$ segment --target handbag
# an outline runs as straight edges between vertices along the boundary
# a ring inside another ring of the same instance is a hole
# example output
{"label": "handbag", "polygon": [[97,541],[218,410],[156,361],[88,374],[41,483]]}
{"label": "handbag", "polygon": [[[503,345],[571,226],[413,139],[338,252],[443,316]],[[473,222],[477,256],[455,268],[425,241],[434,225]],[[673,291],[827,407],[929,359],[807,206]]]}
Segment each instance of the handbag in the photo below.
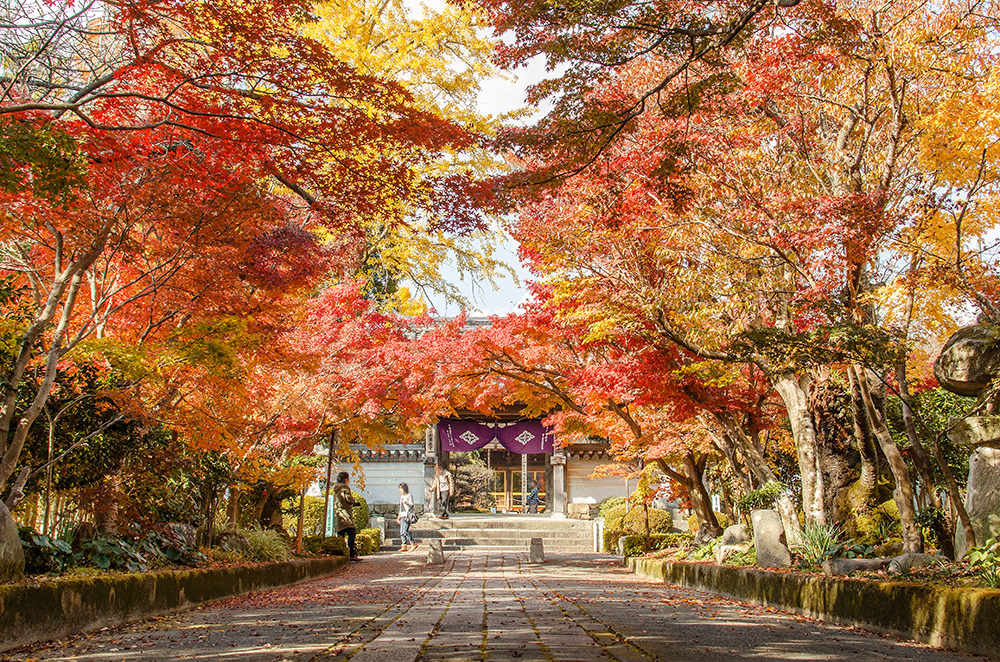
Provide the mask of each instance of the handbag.
{"label": "handbag", "polygon": [[413,510],[409,510],[404,519],[407,523],[412,525],[418,521],[419,517]]}

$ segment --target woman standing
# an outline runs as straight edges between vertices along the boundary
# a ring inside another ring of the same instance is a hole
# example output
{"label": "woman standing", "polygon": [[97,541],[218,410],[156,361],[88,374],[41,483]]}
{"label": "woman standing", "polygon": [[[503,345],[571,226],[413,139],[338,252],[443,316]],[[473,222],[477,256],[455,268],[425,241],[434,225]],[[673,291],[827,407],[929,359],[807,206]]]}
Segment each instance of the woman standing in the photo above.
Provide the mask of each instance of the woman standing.
{"label": "woman standing", "polygon": [[400,534],[402,546],[400,551],[404,552],[416,549],[418,546],[409,530],[411,524],[415,521],[412,496],[409,493],[409,489],[408,484],[404,482],[399,484],[400,497],[399,510],[397,521],[400,527]]}
{"label": "woman standing", "polygon": [[337,536],[347,536],[350,557],[350,561],[360,561],[356,547],[356,529],[353,514],[353,508],[358,504],[354,499],[349,486],[349,474],[345,472],[340,472],[337,477],[334,492],[334,513]]}

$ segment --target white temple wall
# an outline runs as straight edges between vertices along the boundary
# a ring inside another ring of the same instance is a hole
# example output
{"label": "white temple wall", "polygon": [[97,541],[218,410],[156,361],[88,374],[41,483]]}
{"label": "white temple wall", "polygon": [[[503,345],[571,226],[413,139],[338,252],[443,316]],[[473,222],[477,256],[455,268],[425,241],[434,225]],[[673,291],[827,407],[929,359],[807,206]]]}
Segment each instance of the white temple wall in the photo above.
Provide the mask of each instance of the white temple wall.
{"label": "white temple wall", "polygon": [[627,496],[625,481],[620,476],[608,476],[600,478],[592,478],[591,475],[596,467],[608,463],[608,459],[600,460],[581,459],[570,457],[567,462],[567,487],[569,503],[600,503],[608,498]]}
{"label": "white temple wall", "polygon": [[364,489],[358,489],[359,481],[350,467],[346,469],[352,473],[351,482],[352,488],[361,493],[371,507],[376,504],[398,504],[400,496],[398,486],[402,481],[407,483],[415,504],[425,504],[424,483],[424,464],[420,462],[362,462],[360,466],[363,470],[365,485]]}

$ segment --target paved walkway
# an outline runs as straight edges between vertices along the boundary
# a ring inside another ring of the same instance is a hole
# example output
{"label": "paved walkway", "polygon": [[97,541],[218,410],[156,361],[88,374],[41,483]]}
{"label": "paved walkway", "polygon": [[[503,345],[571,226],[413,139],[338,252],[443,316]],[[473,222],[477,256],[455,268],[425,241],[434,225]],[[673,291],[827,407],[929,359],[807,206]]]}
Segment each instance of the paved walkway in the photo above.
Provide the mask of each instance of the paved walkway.
{"label": "paved walkway", "polygon": [[175,615],[9,653],[7,660],[88,660],[101,661],[204,660],[317,662],[522,661],[616,660],[620,662],[770,660],[970,660],[974,658],[838,627],[705,594],[637,580],[613,558],[587,555],[550,558],[545,565],[527,565],[525,554],[510,552],[462,552],[449,555],[445,566],[427,566],[422,547],[419,553],[378,555],[324,580],[234,598]]}

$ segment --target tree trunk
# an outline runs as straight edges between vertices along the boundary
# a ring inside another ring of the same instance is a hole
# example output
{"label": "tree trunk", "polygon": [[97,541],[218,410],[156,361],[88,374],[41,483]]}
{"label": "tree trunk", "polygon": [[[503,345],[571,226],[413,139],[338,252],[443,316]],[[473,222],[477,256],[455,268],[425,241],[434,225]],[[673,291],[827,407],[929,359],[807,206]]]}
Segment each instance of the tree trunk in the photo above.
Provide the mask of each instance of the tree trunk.
{"label": "tree trunk", "polygon": [[692,501],[692,505],[699,523],[699,536],[704,540],[717,537],[723,533],[711,505],[711,499],[705,487],[703,478],[705,461],[708,457],[704,454],[701,459],[697,460],[692,452],[688,451],[682,458],[682,462],[688,481],[687,487]]}
{"label": "tree trunk", "polygon": [[240,495],[240,491],[238,487],[234,485],[229,488],[229,497],[227,505],[227,528],[232,531],[235,531],[238,525],[238,507]]}
{"label": "tree trunk", "polygon": [[818,462],[816,434],[809,409],[807,393],[808,381],[807,376],[801,379],[791,372],[772,376],[772,383],[783,400],[789,419],[797,452],[802,483],[803,507],[808,524],[826,524],[824,483]]}
{"label": "tree trunk", "polygon": [[851,411],[853,419],[853,429],[856,447],[859,452],[861,463],[861,467],[859,479],[851,493],[851,507],[858,513],[871,507],[880,472],[879,468],[878,445],[871,430],[867,415],[863,397],[852,370],[848,370],[851,387]]}
{"label": "tree trunk", "polygon": [[854,447],[851,422],[848,417],[850,395],[834,382],[831,368],[824,366],[813,371],[809,389],[810,409],[817,440],[817,462],[822,471],[825,494],[824,508],[827,514],[834,522],[843,523],[852,518],[854,512],[850,497],[853,487],[860,477],[860,456]]}
{"label": "tree trunk", "polygon": [[881,412],[877,410],[871,396],[866,374],[863,367],[854,366],[852,370],[860,388],[865,404],[868,420],[896,481],[894,496],[900,515],[903,533],[904,552],[919,553],[923,552],[923,537],[920,528],[917,524],[912,483],[907,465],[901,453],[892,438]]}
{"label": "tree trunk", "polygon": [[[761,486],[772,484],[784,485],[777,478],[764,458],[758,445],[745,433],[742,427],[728,414],[714,414],[722,429],[722,434],[738,447],[743,456],[744,461]],[[797,544],[801,539],[801,527],[795,505],[786,489],[781,491],[776,501],[775,507],[781,516],[786,536],[786,540],[789,545]]]}
{"label": "tree trunk", "polygon": [[116,473],[108,477],[105,483],[98,490],[95,495],[94,511],[95,525],[101,534],[112,536],[117,535],[118,504],[120,476]]}

